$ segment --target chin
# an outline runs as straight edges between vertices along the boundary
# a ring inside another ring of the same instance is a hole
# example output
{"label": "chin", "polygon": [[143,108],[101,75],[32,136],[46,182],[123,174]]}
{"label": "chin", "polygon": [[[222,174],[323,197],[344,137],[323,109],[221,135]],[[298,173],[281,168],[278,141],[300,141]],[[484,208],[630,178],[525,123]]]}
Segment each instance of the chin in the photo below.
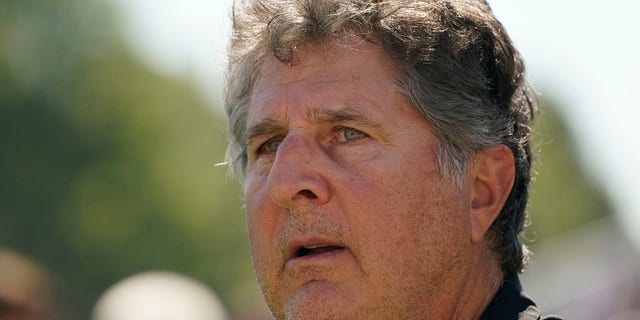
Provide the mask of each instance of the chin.
{"label": "chin", "polygon": [[348,296],[343,290],[332,283],[327,281],[310,281],[298,289],[290,298],[286,300],[280,312],[273,312],[277,319],[296,320],[333,319],[353,319],[360,318],[356,315],[361,313],[358,307],[358,297],[350,294]]}
{"label": "chin", "polygon": [[312,305],[294,305],[286,308],[286,311],[282,317],[277,317],[278,319],[289,320],[331,320],[335,319],[343,320],[370,319],[373,317],[367,316],[362,316],[371,313],[364,310],[359,310],[348,304],[335,305],[320,301]]}
{"label": "chin", "polygon": [[363,293],[351,292],[346,292],[332,283],[325,281],[312,281],[302,286],[290,299],[285,302],[281,312],[274,312],[274,316],[280,320],[319,320],[338,319],[342,320],[359,319],[388,319],[391,317],[383,316],[392,314],[387,306],[366,301],[366,297]]}

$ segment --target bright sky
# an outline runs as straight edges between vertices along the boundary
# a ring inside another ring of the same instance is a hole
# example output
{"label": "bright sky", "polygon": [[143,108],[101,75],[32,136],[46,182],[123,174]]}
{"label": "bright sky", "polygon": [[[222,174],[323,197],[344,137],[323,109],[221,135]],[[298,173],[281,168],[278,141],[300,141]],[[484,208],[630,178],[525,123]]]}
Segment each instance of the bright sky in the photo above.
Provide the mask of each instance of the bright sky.
{"label": "bright sky", "polygon": [[[526,60],[530,79],[541,92],[559,102],[570,128],[579,138],[577,142],[581,160],[597,183],[601,185],[614,201],[615,208],[628,232],[640,247],[640,234],[636,234],[640,224],[640,140],[635,126],[640,118],[640,104],[635,96],[635,86],[640,85],[636,77],[640,74],[640,25],[636,16],[640,9],[640,2],[633,0],[615,0],[607,2],[592,0],[539,0],[533,1],[511,0],[488,0],[497,16],[502,22]],[[230,32],[230,0],[113,0],[122,8],[123,22],[132,47],[153,67],[171,74],[193,78],[207,98],[220,106],[224,65],[224,51]]]}

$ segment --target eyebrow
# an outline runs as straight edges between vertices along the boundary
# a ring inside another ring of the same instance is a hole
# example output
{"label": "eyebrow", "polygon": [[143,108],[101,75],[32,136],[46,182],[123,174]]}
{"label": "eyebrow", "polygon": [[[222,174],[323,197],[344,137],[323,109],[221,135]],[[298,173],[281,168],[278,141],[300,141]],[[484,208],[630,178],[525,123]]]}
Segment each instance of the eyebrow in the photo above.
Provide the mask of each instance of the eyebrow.
{"label": "eyebrow", "polygon": [[256,124],[252,124],[247,130],[248,144],[257,137],[276,132],[287,131],[282,121],[276,119],[271,117],[266,117],[259,120]]}
{"label": "eyebrow", "polygon": [[[382,133],[382,137],[386,139],[388,135],[381,124],[374,120],[360,109],[352,107],[347,107],[336,110],[325,108],[316,107],[307,109],[305,113],[305,120],[311,123],[337,123],[352,122],[362,126],[373,128],[378,130]],[[256,124],[251,124],[247,131],[248,143],[257,137],[278,132],[286,132],[287,130],[285,125],[282,121],[272,117],[267,117],[260,119]]]}
{"label": "eyebrow", "polygon": [[341,109],[335,110],[324,108],[311,108],[306,111],[305,116],[306,120],[313,123],[334,122],[353,122],[377,126],[379,125],[374,123],[369,117],[361,111],[353,107],[346,107]]}

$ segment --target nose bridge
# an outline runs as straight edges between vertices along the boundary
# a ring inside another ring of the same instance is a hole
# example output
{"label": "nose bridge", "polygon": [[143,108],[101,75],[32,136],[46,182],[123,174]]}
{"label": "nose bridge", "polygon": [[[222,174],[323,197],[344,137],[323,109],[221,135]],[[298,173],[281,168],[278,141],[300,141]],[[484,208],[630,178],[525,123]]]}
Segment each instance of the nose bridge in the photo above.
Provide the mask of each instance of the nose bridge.
{"label": "nose bridge", "polygon": [[279,146],[268,176],[268,192],[273,201],[283,207],[291,208],[306,201],[311,201],[316,203],[320,203],[328,200],[329,190],[327,183],[323,175],[323,169],[321,165],[322,153],[317,143],[308,137],[292,131],[284,139]]}
{"label": "nose bridge", "polygon": [[272,165],[269,177],[277,178],[283,175],[288,175],[301,174],[305,167],[310,164],[310,155],[315,152],[312,143],[309,138],[304,136],[304,134],[290,131],[287,135],[281,142],[277,149],[274,161]]}
{"label": "nose bridge", "polygon": [[277,152],[276,157],[276,161],[283,159],[283,161],[288,161],[305,160],[304,154],[312,151],[313,147],[309,137],[307,137],[302,133],[296,131],[303,131],[301,130],[291,130],[283,140],[279,146]]}

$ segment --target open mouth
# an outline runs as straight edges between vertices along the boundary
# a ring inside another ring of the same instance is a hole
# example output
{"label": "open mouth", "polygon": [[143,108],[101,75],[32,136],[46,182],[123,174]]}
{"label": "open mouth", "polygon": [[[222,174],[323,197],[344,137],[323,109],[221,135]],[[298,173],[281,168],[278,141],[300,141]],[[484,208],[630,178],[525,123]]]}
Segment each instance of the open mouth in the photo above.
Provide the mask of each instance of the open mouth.
{"label": "open mouth", "polygon": [[340,250],[344,249],[343,247],[327,245],[314,245],[310,246],[303,246],[298,249],[295,253],[295,257],[303,257],[317,255],[321,254]]}

